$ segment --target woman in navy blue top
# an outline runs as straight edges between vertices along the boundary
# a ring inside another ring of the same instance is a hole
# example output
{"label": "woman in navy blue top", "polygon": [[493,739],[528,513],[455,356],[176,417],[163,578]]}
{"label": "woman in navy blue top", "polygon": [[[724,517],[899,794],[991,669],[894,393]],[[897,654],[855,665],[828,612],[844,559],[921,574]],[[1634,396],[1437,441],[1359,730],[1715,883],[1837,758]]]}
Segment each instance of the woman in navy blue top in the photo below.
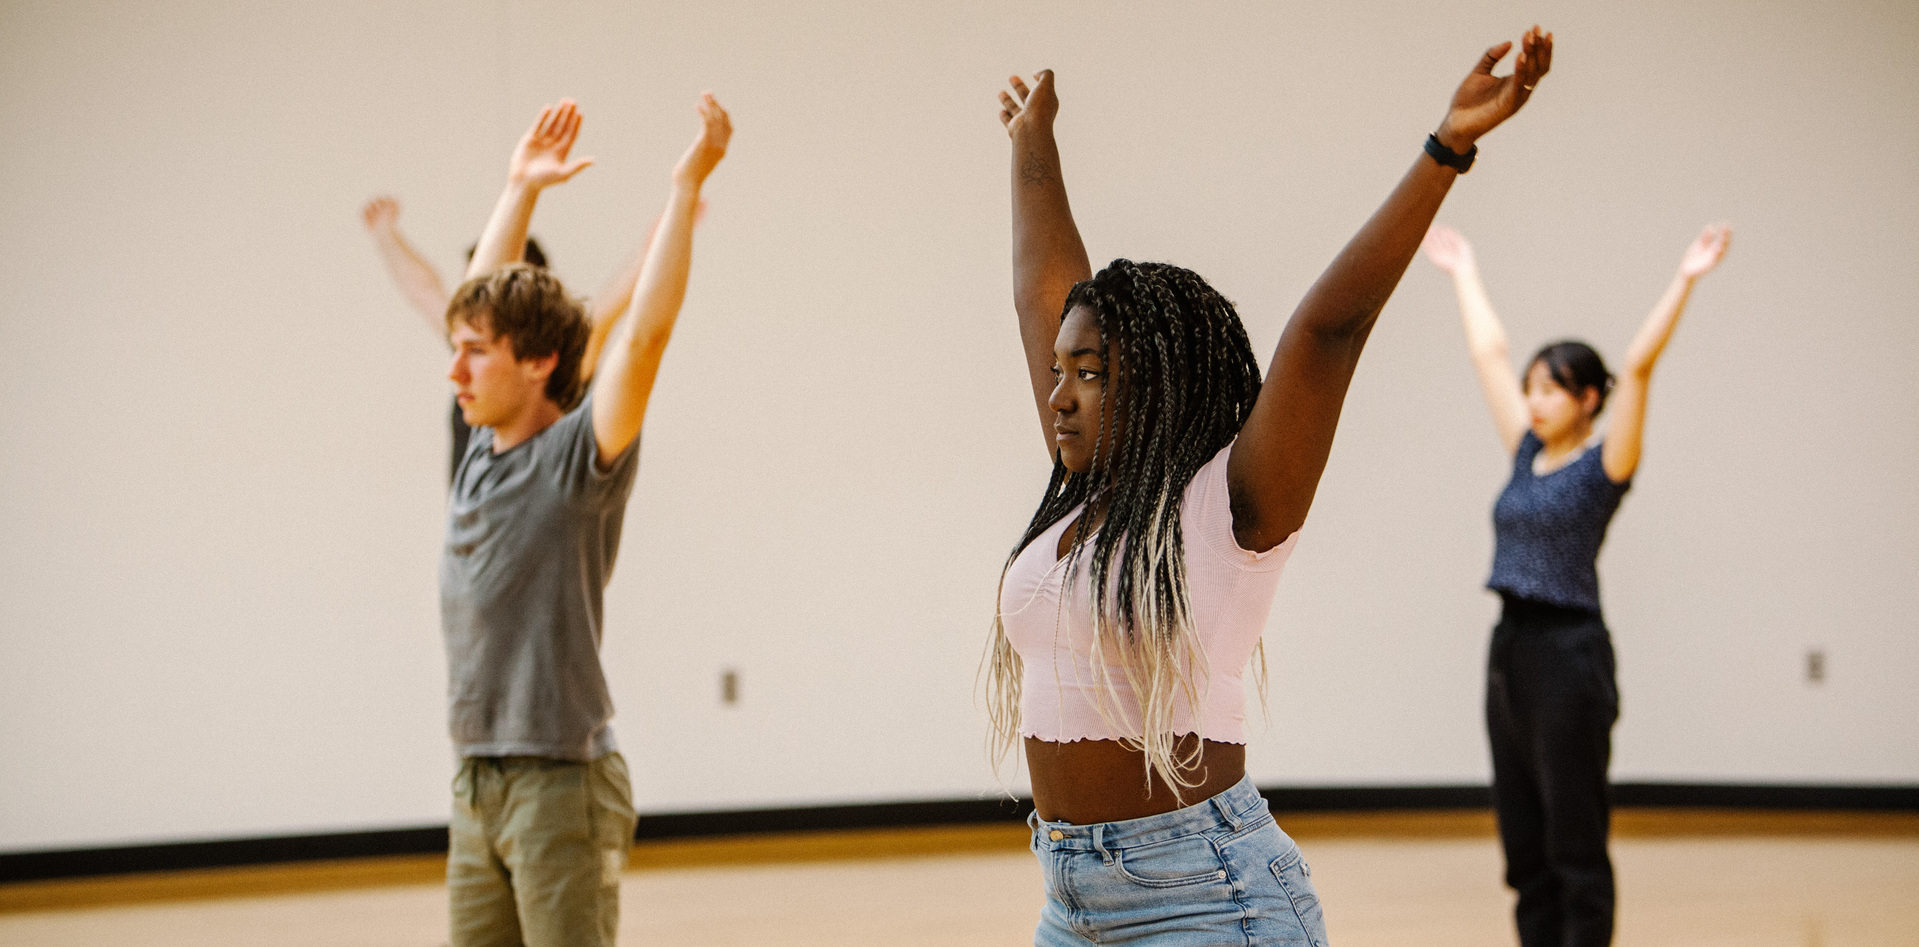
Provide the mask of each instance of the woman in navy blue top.
{"label": "woman in navy blue top", "polygon": [[[1486,708],[1493,763],[1493,792],[1509,884],[1519,894],[1515,912],[1521,947],[1578,947],[1609,944],[1613,928],[1614,878],[1607,852],[1610,731],[1619,713],[1612,644],[1601,614],[1595,563],[1600,544],[1639,462],[1649,379],[1697,279],[1717,265],[1730,243],[1729,227],[1708,225],[1685,253],[1678,272],[1628,350],[1624,373],[1616,382],[1592,347],[1574,340],[1547,345],[1517,375],[1510,361],[1505,333],[1487,298],[1469,243],[1450,227],[1434,226],[1423,244],[1429,258],[1453,277],[1473,363],[1503,445],[1513,460],[1512,477],[1494,506],[1496,552],[1488,587],[1500,593],[1504,607],[1490,646]],[[1615,410],[1602,439],[1593,423],[1610,398]]]}

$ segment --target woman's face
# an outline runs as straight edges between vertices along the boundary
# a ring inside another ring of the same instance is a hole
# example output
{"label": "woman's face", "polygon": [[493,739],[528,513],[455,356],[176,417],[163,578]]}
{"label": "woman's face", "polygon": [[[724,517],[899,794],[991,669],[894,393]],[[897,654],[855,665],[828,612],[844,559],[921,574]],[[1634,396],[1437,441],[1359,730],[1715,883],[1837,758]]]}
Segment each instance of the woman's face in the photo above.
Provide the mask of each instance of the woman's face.
{"label": "woman's face", "polygon": [[[1105,344],[1100,334],[1096,315],[1085,306],[1075,306],[1068,312],[1057,335],[1053,371],[1055,385],[1048,402],[1054,413],[1054,441],[1061,463],[1073,473],[1087,473],[1093,468],[1096,445],[1100,454],[1109,461],[1122,434],[1112,407],[1110,369]],[[1105,432],[1101,431],[1101,413],[1105,413]]]}
{"label": "woman's face", "polygon": [[1583,438],[1590,428],[1592,417],[1598,406],[1599,392],[1588,387],[1576,394],[1561,386],[1553,377],[1545,361],[1535,361],[1528,368],[1524,381],[1525,398],[1533,432],[1543,443],[1555,443],[1570,437]]}

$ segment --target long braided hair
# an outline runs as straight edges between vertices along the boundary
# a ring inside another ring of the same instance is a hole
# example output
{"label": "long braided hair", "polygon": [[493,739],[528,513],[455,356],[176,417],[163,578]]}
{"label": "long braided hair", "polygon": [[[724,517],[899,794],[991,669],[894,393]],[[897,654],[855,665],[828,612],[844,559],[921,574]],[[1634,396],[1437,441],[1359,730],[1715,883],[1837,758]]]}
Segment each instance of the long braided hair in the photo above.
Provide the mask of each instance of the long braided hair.
{"label": "long braided hair", "polygon": [[[1090,514],[1078,517],[1066,566],[1069,585],[1082,556],[1089,564],[1090,598],[1097,655],[1115,657],[1137,701],[1136,715],[1120,709],[1108,659],[1093,660],[1101,716],[1115,732],[1128,732],[1119,722],[1132,715],[1142,723],[1139,736],[1121,738],[1122,746],[1145,753],[1148,791],[1156,773],[1175,791],[1196,786],[1203,739],[1177,755],[1178,734],[1173,733],[1175,702],[1183,698],[1198,725],[1200,683],[1192,678],[1206,668],[1189,601],[1181,528],[1181,499],[1195,474],[1236,436],[1255,403],[1262,381],[1250,342],[1232,304],[1194,272],[1174,265],[1116,259],[1095,276],[1072,287],[1060,316],[1081,305],[1095,313],[1108,367],[1091,470],[1081,475],[1067,470],[1056,451],[1053,471],[1040,505],[1002,570],[1002,578],[1023,549],[1075,509],[1106,507],[1105,520],[1088,547]],[[992,730],[990,749],[996,769],[1019,740],[1022,666],[997,613],[988,654],[987,704]],[[1255,674],[1264,695],[1263,647]],[[1126,418],[1117,438],[1108,419]]]}

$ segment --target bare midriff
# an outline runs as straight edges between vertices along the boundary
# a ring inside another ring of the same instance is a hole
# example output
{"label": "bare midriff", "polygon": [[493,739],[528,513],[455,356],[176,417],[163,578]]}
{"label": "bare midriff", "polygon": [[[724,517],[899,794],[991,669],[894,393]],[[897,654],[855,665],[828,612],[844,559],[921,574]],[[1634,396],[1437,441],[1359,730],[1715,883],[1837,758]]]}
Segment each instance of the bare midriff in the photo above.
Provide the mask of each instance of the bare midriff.
{"label": "bare midriff", "polygon": [[[1149,789],[1144,752],[1128,749],[1115,740],[1086,740],[1062,743],[1027,737],[1024,743],[1037,811],[1042,819],[1079,825],[1128,820],[1156,815],[1201,802],[1238,783],[1245,774],[1245,746],[1206,740],[1197,773],[1199,785],[1181,789],[1177,799],[1171,787],[1155,774]],[[1179,740],[1175,760],[1189,753],[1197,736],[1189,733]]]}

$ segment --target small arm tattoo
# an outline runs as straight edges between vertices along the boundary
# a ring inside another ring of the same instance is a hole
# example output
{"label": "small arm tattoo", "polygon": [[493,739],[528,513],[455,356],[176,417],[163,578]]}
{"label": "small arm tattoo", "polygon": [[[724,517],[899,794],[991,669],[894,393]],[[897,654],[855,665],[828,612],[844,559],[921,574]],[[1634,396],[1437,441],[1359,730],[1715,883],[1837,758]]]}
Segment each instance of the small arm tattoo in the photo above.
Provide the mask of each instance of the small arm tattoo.
{"label": "small arm tattoo", "polygon": [[1030,151],[1020,167],[1022,181],[1027,184],[1044,186],[1054,180],[1054,175],[1050,165],[1036,152]]}

